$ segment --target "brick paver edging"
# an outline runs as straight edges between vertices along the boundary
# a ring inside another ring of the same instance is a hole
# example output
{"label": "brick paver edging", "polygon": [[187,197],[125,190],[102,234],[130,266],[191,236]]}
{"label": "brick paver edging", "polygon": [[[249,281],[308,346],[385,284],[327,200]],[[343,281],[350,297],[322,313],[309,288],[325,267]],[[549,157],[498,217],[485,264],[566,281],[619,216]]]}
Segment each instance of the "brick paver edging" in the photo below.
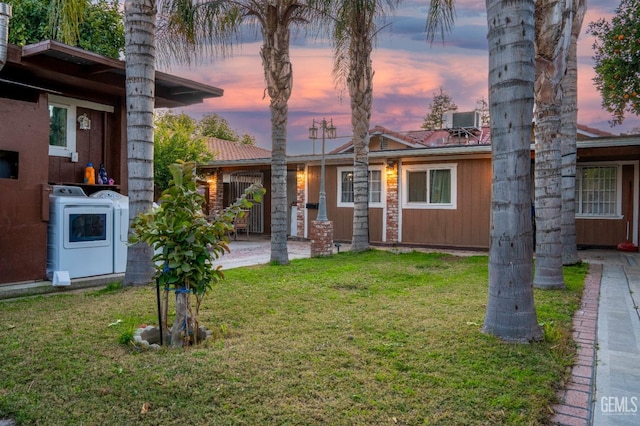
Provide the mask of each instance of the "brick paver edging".
{"label": "brick paver edging", "polygon": [[555,413],[551,419],[552,424],[572,426],[586,426],[590,424],[591,417],[592,397],[593,393],[596,356],[598,304],[603,265],[598,264],[590,264],[588,274],[586,278],[580,308],[574,313],[573,322],[573,338],[577,345],[577,353],[576,360],[571,372],[571,376],[563,389],[558,392],[559,403],[552,407]]}

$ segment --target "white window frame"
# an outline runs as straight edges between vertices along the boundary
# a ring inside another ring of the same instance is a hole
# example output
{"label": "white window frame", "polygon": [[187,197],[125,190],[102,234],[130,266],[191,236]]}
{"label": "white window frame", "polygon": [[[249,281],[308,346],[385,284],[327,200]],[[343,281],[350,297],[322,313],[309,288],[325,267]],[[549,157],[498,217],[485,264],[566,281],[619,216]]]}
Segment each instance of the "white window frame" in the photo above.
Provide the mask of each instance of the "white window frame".
{"label": "white window frame", "polygon": [[[386,194],[386,187],[384,171],[384,165],[369,166],[369,172],[374,171],[378,171],[380,174],[381,187],[380,194],[380,202],[373,202],[369,199],[369,207],[378,208],[382,208],[385,206]],[[353,172],[353,167],[337,167],[337,207],[354,207],[354,202],[342,202],[342,172]]]}
{"label": "white window frame", "polygon": [[[619,220],[623,218],[622,211],[622,163],[610,162],[602,162],[598,163],[579,163],[576,167],[576,180],[575,184],[576,194],[575,205],[576,212],[575,216],[579,219],[598,219]],[[581,198],[580,200],[581,192],[577,190],[582,186],[581,179],[582,175],[581,170],[586,167],[586,168],[595,167],[616,167],[616,201],[615,208],[616,210],[614,214],[606,215],[584,214],[580,212],[582,205]]]}
{"label": "white window frame", "polygon": [[[409,209],[434,209],[453,210],[457,209],[457,163],[441,163],[439,164],[420,164],[404,165],[402,171],[402,207]],[[451,178],[451,203],[430,203],[427,196],[427,202],[409,202],[408,174],[411,172],[423,172],[427,174],[427,195],[430,187],[430,170],[449,170]]]}
{"label": "white window frame", "polygon": [[76,152],[76,142],[77,116],[77,107],[113,113],[115,107],[107,105],[50,94],[48,97],[48,106],[54,106],[59,108],[63,108],[67,110],[67,139],[67,147],[49,145],[49,156],[70,157]]}

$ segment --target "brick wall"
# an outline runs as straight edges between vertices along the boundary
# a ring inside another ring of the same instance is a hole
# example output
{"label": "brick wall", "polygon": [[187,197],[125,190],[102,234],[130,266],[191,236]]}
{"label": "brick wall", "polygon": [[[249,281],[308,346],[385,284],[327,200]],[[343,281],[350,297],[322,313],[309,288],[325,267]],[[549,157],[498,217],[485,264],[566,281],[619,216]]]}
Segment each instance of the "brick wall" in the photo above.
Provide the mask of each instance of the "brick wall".
{"label": "brick wall", "polygon": [[305,198],[305,174],[303,170],[296,173],[297,197],[297,214],[296,218],[297,234],[298,237],[305,237],[304,233],[305,227],[305,205],[306,207]]}
{"label": "brick wall", "polygon": [[311,257],[328,256],[333,254],[333,221],[321,221],[315,220],[311,222]]}
{"label": "brick wall", "polygon": [[224,208],[223,203],[223,175],[221,169],[216,169],[206,176],[209,188],[209,197],[208,201],[209,207],[209,215],[213,214],[218,211],[222,210]]}
{"label": "brick wall", "polygon": [[397,243],[399,230],[398,227],[399,202],[398,191],[398,181],[397,164],[391,168],[387,168],[386,179],[387,188],[386,195],[386,243]]}

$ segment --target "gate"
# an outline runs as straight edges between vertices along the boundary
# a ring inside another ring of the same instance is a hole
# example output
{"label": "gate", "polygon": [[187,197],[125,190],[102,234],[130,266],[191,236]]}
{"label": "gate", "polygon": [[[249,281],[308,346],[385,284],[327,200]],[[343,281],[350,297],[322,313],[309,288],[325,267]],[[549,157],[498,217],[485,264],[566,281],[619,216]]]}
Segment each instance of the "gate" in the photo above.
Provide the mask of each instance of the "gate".
{"label": "gate", "polygon": [[[255,183],[263,184],[263,174],[260,172],[251,172],[239,171],[230,174],[229,189],[229,199],[231,203],[241,196],[248,187]],[[249,220],[249,232],[263,234],[264,232],[264,214],[263,203],[254,204],[250,211]]]}

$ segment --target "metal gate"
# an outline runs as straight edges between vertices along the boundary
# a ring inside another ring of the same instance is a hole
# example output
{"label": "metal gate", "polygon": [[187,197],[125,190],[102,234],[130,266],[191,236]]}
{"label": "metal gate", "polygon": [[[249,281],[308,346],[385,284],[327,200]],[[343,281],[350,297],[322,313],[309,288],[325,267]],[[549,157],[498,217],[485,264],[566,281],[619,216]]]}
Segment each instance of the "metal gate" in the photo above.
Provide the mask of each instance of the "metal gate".
{"label": "metal gate", "polygon": [[[251,172],[239,171],[230,174],[229,187],[229,194],[231,203],[241,196],[248,187],[255,183],[263,184],[263,174],[260,172]],[[249,220],[249,232],[263,234],[264,232],[264,214],[263,203],[258,204],[254,204],[250,211]]]}

